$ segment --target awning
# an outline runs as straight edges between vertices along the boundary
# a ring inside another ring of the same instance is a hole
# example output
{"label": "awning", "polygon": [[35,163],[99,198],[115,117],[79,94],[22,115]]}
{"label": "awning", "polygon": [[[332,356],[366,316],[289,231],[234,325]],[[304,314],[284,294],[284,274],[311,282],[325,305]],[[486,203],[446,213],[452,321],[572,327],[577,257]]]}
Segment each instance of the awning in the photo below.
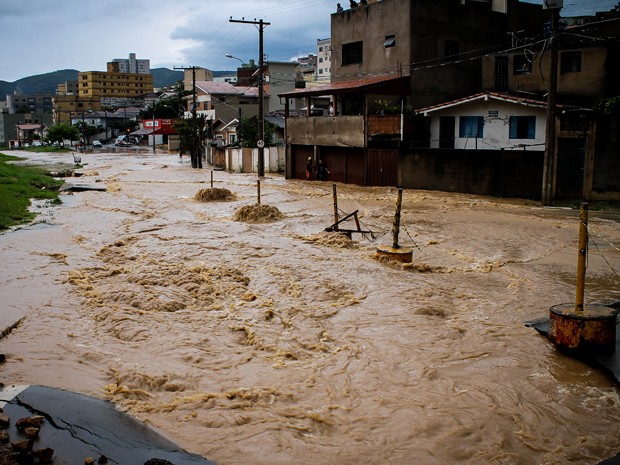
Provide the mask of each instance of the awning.
{"label": "awning", "polygon": [[348,93],[369,93],[371,90],[381,94],[396,95],[406,95],[409,91],[409,84],[410,76],[381,76],[377,77],[346,81],[336,82],[320,86],[315,86],[302,89],[296,89],[292,91],[278,94],[279,97],[290,98],[302,98],[316,96],[327,96]]}
{"label": "awning", "polygon": [[153,134],[153,132],[155,132],[156,135],[159,132],[153,130],[152,128],[142,128],[135,131],[130,133],[130,134],[134,136],[149,135]]}

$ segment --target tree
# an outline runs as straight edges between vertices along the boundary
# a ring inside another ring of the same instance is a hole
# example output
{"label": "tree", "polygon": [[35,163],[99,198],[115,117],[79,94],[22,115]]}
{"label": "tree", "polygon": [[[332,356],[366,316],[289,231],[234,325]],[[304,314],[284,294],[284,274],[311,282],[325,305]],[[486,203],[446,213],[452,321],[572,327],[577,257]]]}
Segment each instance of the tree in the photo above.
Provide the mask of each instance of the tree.
{"label": "tree", "polygon": [[90,144],[90,138],[95,135],[100,133],[104,129],[98,125],[97,127],[90,125],[84,121],[78,121],[74,126],[78,132],[81,136],[85,144]]}
{"label": "tree", "polygon": [[[257,143],[259,139],[258,130],[258,116],[254,116],[250,118],[242,118],[239,123],[237,130],[238,136],[242,147],[248,147],[252,148],[257,147]],[[264,138],[265,146],[272,146],[274,135],[276,131],[276,126],[264,120]]]}
{"label": "tree", "polygon": [[46,139],[50,144],[58,143],[59,145],[64,147],[64,140],[77,140],[80,135],[78,129],[65,122],[62,122],[55,125],[48,127],[47,132]]}

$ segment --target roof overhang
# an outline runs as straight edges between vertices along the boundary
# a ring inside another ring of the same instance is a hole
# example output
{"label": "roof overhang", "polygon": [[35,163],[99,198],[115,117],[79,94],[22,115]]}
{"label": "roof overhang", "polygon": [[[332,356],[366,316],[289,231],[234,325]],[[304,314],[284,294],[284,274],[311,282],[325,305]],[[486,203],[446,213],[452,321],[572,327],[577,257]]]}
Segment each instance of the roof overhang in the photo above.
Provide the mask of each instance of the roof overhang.
{"label": "roof overhang", "polygon": [[539,108],[546,108],[547,104],[545,101],[523,98],[496,93],[488,92],[480,93],[434,106],[423,108],[416,111],[416,113],[426,116],[431,113],[442,110],[463,105],[469,103],[477,101],[499,101],[507,103]]}
{"label": "roof overhang", "polygon": [[374,93],[392,95],[407,95],[409,92],[409,76],[382,76],[380,77],[368,78],[356,80],[336,82],[319,86],[311,87],[278,94],[279,97],[290,98],[302,98],[320,96],[327,96],[351,93]]}

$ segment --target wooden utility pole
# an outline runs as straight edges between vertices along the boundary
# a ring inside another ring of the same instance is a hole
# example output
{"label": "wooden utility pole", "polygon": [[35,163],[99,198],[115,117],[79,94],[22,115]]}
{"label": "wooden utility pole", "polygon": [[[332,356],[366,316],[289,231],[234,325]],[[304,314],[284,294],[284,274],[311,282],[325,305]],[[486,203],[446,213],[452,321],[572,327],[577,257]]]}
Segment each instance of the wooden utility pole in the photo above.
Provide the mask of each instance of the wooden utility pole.
{"label": "wooden utility pole", "polygon": [[259,93],[258,110],[258,177],[264,177],[264,144],[265,146],[264,136],[264,61],[263,38],[264,28],[272,23],[264,22],[262,18],[258,21],[233,20],[232,17],[228,21],[234,23],[251,24],[259,26],[259,62],[258,89]]}

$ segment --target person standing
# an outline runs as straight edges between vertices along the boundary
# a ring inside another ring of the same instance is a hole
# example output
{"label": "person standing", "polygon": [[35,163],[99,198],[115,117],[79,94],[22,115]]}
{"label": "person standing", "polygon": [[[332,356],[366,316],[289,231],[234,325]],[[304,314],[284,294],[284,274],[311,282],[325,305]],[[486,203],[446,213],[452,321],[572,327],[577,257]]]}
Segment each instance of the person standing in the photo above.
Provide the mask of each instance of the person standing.
{"label": "person standing", "polygon": [[308,157],[308,159],[306,167],[306,181],[311,180],[313,169],[312,157]]}
{"label": "person standing", "polygon": [[317,180],[322,181],[323,181],[327,180],[327,176],[331,173],[328,169],[327,164],[321,159],[319,159],[317,169]]}

